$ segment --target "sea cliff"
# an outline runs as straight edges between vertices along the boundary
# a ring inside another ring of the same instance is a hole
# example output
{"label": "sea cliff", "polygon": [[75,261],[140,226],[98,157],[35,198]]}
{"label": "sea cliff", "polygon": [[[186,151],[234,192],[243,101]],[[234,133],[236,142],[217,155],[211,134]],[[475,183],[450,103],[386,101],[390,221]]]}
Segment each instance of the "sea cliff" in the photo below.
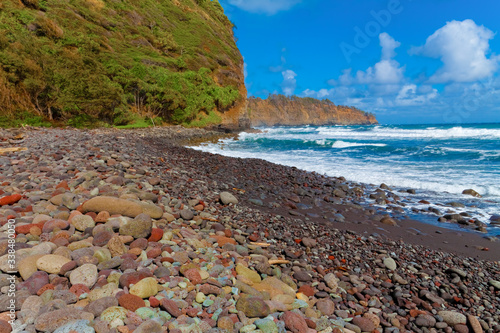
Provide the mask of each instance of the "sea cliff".
{"label": "sea cliff", "polygon": [[248,112],[252,126],[299,125],[362,125],[377,124],[378,122],[373,114],[365,112],[354,107],[339,106],[328,100],[321,100],[310,98],[303,98],[295,96],[289,97],[281,95],[271,95],[266,99],[250,97],[248,104]]}

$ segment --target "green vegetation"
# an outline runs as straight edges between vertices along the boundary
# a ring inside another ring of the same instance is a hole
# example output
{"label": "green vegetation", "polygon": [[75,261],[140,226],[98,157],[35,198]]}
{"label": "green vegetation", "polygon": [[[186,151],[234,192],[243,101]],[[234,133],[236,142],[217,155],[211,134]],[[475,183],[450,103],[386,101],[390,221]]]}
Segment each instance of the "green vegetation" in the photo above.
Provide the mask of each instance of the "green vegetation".
{"label": "green vegetation", "polygon": [[51,122],[46,121],[43,117],[32,114],[28,112],[22,112],[18,114],[17,113],[16,117],[6,116],[0,115],[0,128],[5,128],[20,127],[24,125],[32,126],[37,127],[49,127],[52,125]]}
{"label": "green vegetation", "polygon": [[34,119],[59,121],[77,127],[92,127],[106,124],[118,126],[146,126],[166,122],[196,126],[222,122],[220,114],[228,110],[240,99],[245,98],[238,89],[241,79],[237,73],[242,59],[233,39],[232,24],[227,18],[218,0],[170,0],[166,1],[148,0],[5,0],[0,3],[0,115],[2,123],[7,123],[7,119],[19,119],[28,113]]}

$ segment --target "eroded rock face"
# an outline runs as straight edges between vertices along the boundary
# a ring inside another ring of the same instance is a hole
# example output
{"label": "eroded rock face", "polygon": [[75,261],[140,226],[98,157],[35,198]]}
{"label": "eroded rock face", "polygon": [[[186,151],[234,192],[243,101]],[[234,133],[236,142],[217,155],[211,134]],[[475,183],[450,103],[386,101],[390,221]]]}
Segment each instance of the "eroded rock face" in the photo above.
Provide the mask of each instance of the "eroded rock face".
{"label": "eroded rock face", "polygon": [[305,98],[293,97],[289,98],[281,95],[273,95],[265,100],[258,98],[250,98],[248,106],[251,124],[253,126],[297,125],[326,125],[330,124],[349,125],[360,124],[358,125],[376,124],[378,123],[374,115],[365,112],[358,109],[344,106],[338,106],[328,101],[323,101],[310,98]]}

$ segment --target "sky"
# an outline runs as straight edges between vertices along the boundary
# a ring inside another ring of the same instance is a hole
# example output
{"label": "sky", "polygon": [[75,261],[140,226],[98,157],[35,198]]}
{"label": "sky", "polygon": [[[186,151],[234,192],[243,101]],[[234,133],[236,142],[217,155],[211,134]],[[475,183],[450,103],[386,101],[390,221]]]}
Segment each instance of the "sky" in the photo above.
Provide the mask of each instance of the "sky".
{"label": "sky", "polygon": [[339,105],[353,106],[376,115],[380,123],[391,124],[469,123],[500,122],[500,19],[500,0],[359,0],[219,0],[226,14],[235,25],[234,31],[237,43],[244,58],[248,95],[265,98],[271,93],[328,99]]}

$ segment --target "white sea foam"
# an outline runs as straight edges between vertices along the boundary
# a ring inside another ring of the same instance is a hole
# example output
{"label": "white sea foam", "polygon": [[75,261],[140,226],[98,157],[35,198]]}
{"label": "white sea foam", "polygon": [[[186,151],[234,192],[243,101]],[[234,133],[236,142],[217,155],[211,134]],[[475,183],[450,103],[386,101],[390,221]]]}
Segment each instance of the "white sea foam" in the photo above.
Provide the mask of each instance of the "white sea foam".
{"label": "white sea foam", "polygon": [[500,129],[472,128],[464,128],[459,126],[446,129],[427,128],[425,129],[404,129],[377,126],[370,129],[361,131],[356,128],[318,127],[318,135],[336,138],[343,138],[347,137],[355,139],[356,138],[374,138],[381,139],[388,138],[392,139],[396,138],[407,139],[443,139],[464,138],[487,139],[500,139]]}
{"label": "white sea foam", "polygon": [[[342,176],[351,181],[377,185],[385,183],[394,188],[411,188],[416,189],[431,202],[444,203],[451,201],[477,200],[461,194],[464,189],[473,188],[485,197],[477,202],[480,207],[467,207],[467,211],[485,223],[492,214],[500,214],[500,185],[497,178],[500,173],[500,163],[494,159],[500,155],[500,149],[495,149],[495,143],[500,137],[500,129],[465,127],[444,128],[440,127],[415,129],[379,126],[365,128],[351,127],[322,126],[324,127],[266,128],[264,133],[241,133],[239,141],[225,140],[220,144],[210,144],[193,148],[228,156],[246,158],[259,158],[275,163],[290,166],[294,166],[307,171],[313,171],[331,176]],[[361,152],[357,149],[348,149],[362,146],[389,147],[384,153]],[[294,149],[284,150],[278,141],[287,141],[287,148],[293,140],[298,143]],[[259,143],[271,139],[275,146],[262,149]],[[310,143],[336,149],[311,149]],[[477,153],[473,159],[459,155]],[[479,162],[490,157],[494,158],[485,163]],[[491,143],[482,139],[495,140]]]}
{"label": "white sea foam", "polygon": [[334,148],[342,148],[357,147],[366,146],[383,147],[387,146],[387,144],[379,143],[363,143],[351,142],[347,142],[340,140],[336,141],[332,144],[333,149]]}

